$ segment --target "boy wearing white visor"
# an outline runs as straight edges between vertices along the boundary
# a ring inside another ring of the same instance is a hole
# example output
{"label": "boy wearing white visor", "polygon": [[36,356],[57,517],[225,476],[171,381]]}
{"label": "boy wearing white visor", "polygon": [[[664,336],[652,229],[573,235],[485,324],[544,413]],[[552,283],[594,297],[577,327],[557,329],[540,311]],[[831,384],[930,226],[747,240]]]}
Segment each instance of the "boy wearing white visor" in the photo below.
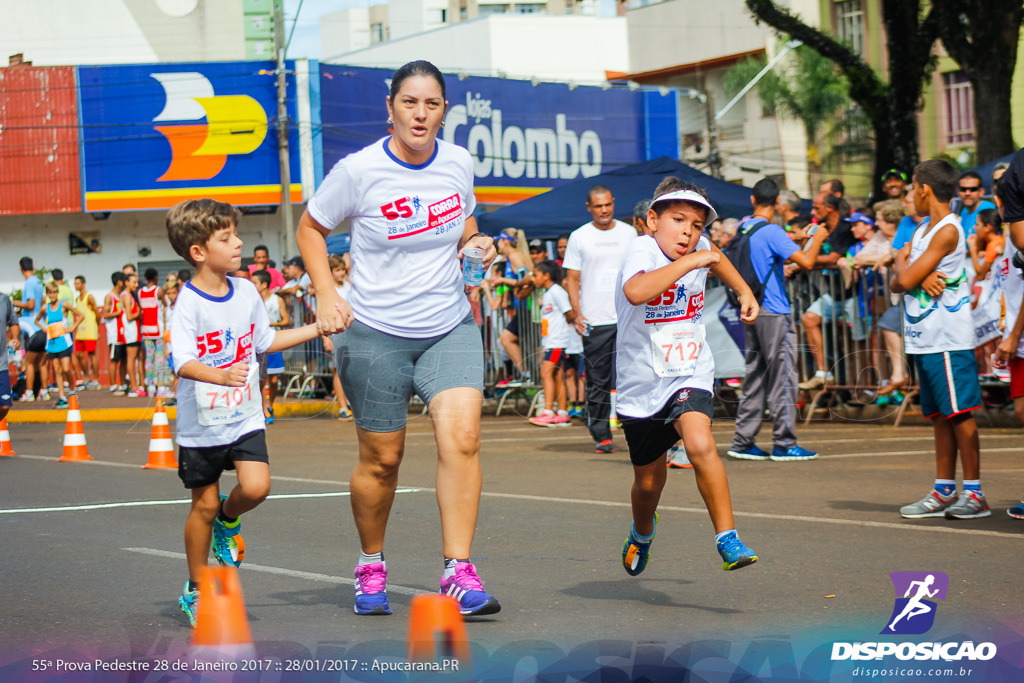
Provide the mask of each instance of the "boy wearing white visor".
{"label": "boy wearing white visor", "polygon": [[704,190],[670,175],[658,186],[646,220],[654,233],[636,238],[628,248],[616,283],[615,304],[619,322],[617,344],[617,409],[629,449],[635,475],[631,493],[633,525],[622,551],[623,566],[630,575],[640,574],[647,565],[658,518],[656,510],[666,481],[666,451],[681,438],[694,470],[698,489],[706,505],[716,534],[717,548],[727,571],[757,562],[757,555],[739,540],[735,529],[727,477],[711,432],[714,367],[712,352],[705,342],[703,318],[704,287],[709,271],[738,293],[742,322],[752,324],[760,311],[752,291],[734,267],[703,233],[718,217]]}

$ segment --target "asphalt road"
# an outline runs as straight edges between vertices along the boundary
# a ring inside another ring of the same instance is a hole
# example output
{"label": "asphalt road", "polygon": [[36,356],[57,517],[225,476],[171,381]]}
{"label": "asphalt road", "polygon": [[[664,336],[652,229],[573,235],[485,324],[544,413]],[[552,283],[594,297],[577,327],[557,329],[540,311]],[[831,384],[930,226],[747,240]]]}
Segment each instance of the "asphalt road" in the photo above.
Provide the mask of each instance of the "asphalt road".
{"label": "asphalt road", "polygon": [[[918,637],[997,642],[1019,674],[1024,628],[1024,593],[1018,568],[1024,547],[1024,523],[1004,514],[1024,493],[1024,463],[1019,430],[982,429],[982,482],[994,515],[973,521],[901,520],[896,509],[927,493],[934,471],[930,428],[821,423],[800,430],[801,445],[823,453],[815,463],[726,462],[739,534],[762,558],[752,567],[725,573],[714,549],[713,532],[689,470],[670,470],[650,565],[642,577],[627,576],[619,557],[629,527],[631,471],[621,435],[614,455],[596,455],[585,428],[542,429],[514,416],[483,420],[484,493],[473,555],[480,575],[503,606],[500,614],[467,622],[475,670],[463,678],[570,680],[581,671],[615,671],[634,681],[643,664],[675,681],[689,668],[692,680],[733,680],[737,671],[761,680],[841,680],[830,667],[856,664],[819,661],[835,641],[875,640],[894,607],[893,571],[945,571],[951,583],[930,634]],[[124,662],[187,659],[190,628],[175,603],[187,574],[181,542],[188,498],[174,470],[144,470],[150,429],[148,423],[86,423],[91,463],[59,463],[64,425],[12,425],[11,437],[19,456],[0,458],[0,575],[4,603],[0,613],[0,680],[58,680],[52,662],[107,658]],[[359,617],[352,612],[352,569],[359,550],[347,500],[347,481],[356,458],[355,427],[324,418],[281,420],[269,428],[273,497],[242,520],[248,555],[239,573],[258,658],[322,668],[351,660],[356,671],[298,674],[285,669],[253,674],[251,680],[405,680],[406,674],[383,674],[368,663],[403,659],[411,596],[437,590],[442,567],[434,480],[436,457],[428,417],[411,416],[407,450],[386,544],[392,617]],[[731,424],[722,420],[713,428],[723,457],[731,434]],[[96,680],[159,680],[124,673]]]}

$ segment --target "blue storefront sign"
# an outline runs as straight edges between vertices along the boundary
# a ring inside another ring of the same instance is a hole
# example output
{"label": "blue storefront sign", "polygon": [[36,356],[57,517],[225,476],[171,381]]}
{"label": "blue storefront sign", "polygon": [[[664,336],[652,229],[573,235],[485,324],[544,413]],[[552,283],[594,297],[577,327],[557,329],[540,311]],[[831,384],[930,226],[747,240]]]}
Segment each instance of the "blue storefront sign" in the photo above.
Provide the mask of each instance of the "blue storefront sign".
{"label": "blue storefront sign", "polygon": [[[447,141],[467,148],[473,154],[479,201],[509,203],[576,179],[595,176],[606,170],[664,155],[679,156],[676,95],[633,91],[627,89],[545,83],[478,77],[460,78],[454,74],[445,76],[449,109],[441,136]],[[385,104],[392,70],[332,65],[320,65],[324,160],[327,171],[341,158],[388,134]]]}
{"label": "blue storefront sign", "polygon": [[[195,63],[78,67],[82,140],[82,179],[85,211],[165,209],[186,198],[211,197],[238,205],[278,204],[281,196],[277,133],[276,78],[272,62]],[[292,179],[292,201],[302,202],[296,127],[292,125],[289,138]],[[290,120],[296,121],[296,95],[293,63],[289,63],[288,103]]]}

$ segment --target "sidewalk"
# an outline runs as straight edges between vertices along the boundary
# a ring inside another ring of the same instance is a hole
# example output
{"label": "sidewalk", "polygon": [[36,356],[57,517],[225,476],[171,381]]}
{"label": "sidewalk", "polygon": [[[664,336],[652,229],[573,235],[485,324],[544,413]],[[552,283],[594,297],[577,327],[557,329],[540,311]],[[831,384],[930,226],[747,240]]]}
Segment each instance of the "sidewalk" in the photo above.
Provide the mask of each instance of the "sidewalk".
{"label": "sidewalk", "polygon": [[[124,396],[118,397],[111,394],[106,386],[99,390],[81,391],[77,393],[83,422],[109,422],[151,420],[157,399],[153,397],[140,398]],[[61,423],[67,420],[67,408],[55,409],[56,395],[54,392],[50,401],[19,402],[15,401],[7,417],[8,422],[12,424],[41,423]],[[276,417],[292,418],[316,416],[329,410],[333,401],[321,399],[286,399],[278,398],[274,405]],[[176,407],[167,407],[167,413],[170,420],[176,419]]]}

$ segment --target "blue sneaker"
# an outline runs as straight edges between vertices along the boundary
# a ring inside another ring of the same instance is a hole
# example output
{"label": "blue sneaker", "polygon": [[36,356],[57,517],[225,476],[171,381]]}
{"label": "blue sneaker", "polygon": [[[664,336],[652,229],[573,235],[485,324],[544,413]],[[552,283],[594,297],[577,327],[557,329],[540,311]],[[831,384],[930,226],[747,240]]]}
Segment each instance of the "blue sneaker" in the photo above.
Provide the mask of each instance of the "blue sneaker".
{"label": "blue sneaker", "polygon": [[357,615],[388,615],[392,613],[388,600],[386,590],[386,583],[387,571],[384,561],[369,564],[356,566],[354,572],[356,581],[355,586],[355,599],[354,610]]}
{"label": "blue sneaker", "polygon": [[501,607],[496,598],[483,590],[483,584],[476,573],[475,566],[468,562],[458,562],[455,567],[455,573],[447,579],[442,578],[439,593],[453,598],[459,603],[460,613],[464,615],[480,616],[494,614],[500,611]]}
{"label": "blue sneaker", "polygon": [[773,461],[801,461],[817,459],[818,455],[816,452],[805,449],[797,445],[794,445],[787,449],[775,446],[770,458]]}
{"label": "blue sneaker", "polygon": [[179,607],[185,613],[189,620],[192,627],[196,627],[196,620],[199,596],[199,590],[190,591],[188,588],[189,582],[186,581],[182,594],[179,598]]}
{"label": "blue sneaker", "polygon": [[1012,517],[1018,519],[1024,519],[1024,505],[1017,505],[1007,509],[1007,514]]}
{"label": "blue sneaker", "polygon": [[[226,523],[217,516],[214,521],[212,546],[215,558],[220,565],[238,567],[244,559],[245,553],[245,543],[243,538],[240,534],[240,518],[236,519],[234,523]],[[226,495],[221,495],[221,501],[227,499]]]}
{"label": "blue sneaker", "polygon": [[735,531],[730,531],[717,542],[717,549],[723,560],[723,570],[733,570],[753,564],[759,559],[753,550],[746,546],[739,538]]}
{"label": "blue sneaker", "polygon": [[275,421],[275,416],[273,407],[269,407],[265,414],[265,421],[267,425],[273,424]]}
{"label": "blue sneaker", "polygon": [[761,449],[755,445],[749,447],[741,450],[730,450],[727,452],[729,456],[739,459],[752,460],[768,460],[770,457],[769,453]]}
{"label": "blue sneaker", "polygon": [[584,413],[583,409],[580,406],[572,405],[568,411],[569,418],[582,418]]}
{"label": "blue sneaker", "polygon": [[[634,540],[632,532],[623,545],[622,558],[623,566],[629,575],[634,576],[638,575],[643,572],[649,562],[650,554],[650,548],[655,533],[658,520],[658,514],[656,511],[654,521],[654,529],[651,534],[649,539],[645,544]],[[635,524],[631,529],[635,532]]]}

